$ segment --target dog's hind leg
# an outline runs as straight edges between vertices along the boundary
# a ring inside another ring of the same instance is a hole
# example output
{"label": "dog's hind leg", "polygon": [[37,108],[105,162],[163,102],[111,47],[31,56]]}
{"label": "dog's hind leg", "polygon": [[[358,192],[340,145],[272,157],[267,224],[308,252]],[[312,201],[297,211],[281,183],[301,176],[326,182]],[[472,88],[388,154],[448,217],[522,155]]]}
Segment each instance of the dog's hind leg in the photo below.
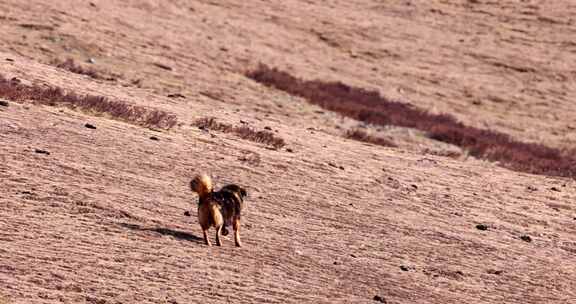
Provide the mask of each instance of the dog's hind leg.
{"label": "dog's hind leg", "polygon": [[217,246],[222,246],[221,237],[221,233],[223,226],[223,225],[216,227],[216,240]]}
{"label": "dog's hind leg", "polygon": [[211,246],[211,243],[208,237],[208,232],[207,234],[208,229],[203,229],[203,235],[205,243],[207,246]]}
{"label": "dog's hind leg", "polygon": [[233,223],[235,246],[240,247],[242,246],[240,238],[240,219],[239,217],[234,217],[233,219]]}

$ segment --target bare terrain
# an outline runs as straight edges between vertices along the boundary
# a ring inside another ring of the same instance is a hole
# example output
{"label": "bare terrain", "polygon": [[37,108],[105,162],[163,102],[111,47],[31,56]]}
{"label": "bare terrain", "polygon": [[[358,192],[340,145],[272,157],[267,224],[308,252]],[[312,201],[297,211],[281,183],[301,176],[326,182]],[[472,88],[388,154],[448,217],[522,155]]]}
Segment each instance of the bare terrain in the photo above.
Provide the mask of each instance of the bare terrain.
{"label": "bare terrain", "polygon": [[[263,86],[244,75],[262,63],[279,68],[301,78],[340,82],[377,91],[387,97],[436,113],[449,113],[468,125],[508,134],[518,140],[566,150],[576,149],[576,5],[571,1],[499,1],[477,0],[386,1],[366,0],[207,1],[161,0],[28,1],[0,0],[0,75],[25,86],[57,87],[69,92],[102,96],[132,105],[173,114],[179,122],[172,128],[152,128],[87,108],[0,98],[0,303],[390,303],[576,303],[576,182],[572,179],[525,174],[504,169],[496,163],[470,157],[460,148],[430,139],[422,132],[406,128],[372,126],[337,115],[286,93]],[[245,186],[249,193],[242,228],[243,248],[234,248],[231,235],[224,238],[224,247],[205,247],[196,217],[196,196],[187,188],[190,178],[201,171],[211,174],[218,186],[233,182]],[[197,120],[210,117],[231,126],[271,132],[286,143],[280,148],[242,138],[236,133],[197,128]],[[346,132],[357,128],[391,141],[398,147],[383,147],[346,138]],[[70,58],[81,68],[62,64]]]}

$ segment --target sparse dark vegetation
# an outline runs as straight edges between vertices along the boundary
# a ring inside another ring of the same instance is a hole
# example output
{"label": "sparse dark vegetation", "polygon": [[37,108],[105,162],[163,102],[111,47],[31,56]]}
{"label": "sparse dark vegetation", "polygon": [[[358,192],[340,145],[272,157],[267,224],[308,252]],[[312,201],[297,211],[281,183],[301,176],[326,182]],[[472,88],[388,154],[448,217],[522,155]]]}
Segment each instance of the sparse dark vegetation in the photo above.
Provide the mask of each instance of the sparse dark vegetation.
{"label": "sparse dark vegetation", "polygon": [[235,126],[228,124],[217,122],[215,118],[211,117],[201,118],[194,122],[194,125],[201,129],[205,130],[209,130],[220,131],[226,133],[235,133],[238,137],[255,142],[269,145],[277,149],[281,148],[285,145],[285,141],[281,138],[276,137],[273,133],[265,130],[261,131],[257,131],[247,126]]}
{"label": "sparse dark vegetation", "polygon": [[375,91],[352,87],[339,82],[326,82],[318,80],[306,81],[295,77],[285,72],[261,64],[258,69],[247,73],[247,77],[267,86],[275,88],[303,98],[326,109],[337,112],[345,116],[365,122],[380,125],[392,125],[417,129],[427,132],[430,138],[458,146],[468,150],[469,155],[497,162],[508,169],[529,173],[576,178],[576,158],[557,149],[547,147],[541,144],[520,142],[513,139],[507,135],[496,131],[486,130],[468,126],[456,120],[453,116],[446,114],[432,114],[404,103],[387,99]]}
{"label": "sparse dark vegetation", "polygon": [[384,138],[372,136],[368,134],[364,131],[359,129],[354,129],[352,130],[348,130],[345,135],[347,139],[348,138],[356,140],[383,146],[390,147],[397,147],[397,145],[390,141]]}
{"label": "sparse dark vegetation", "polygon": [[175,115],[164,111],[151,109],[144,107],[131,105],[119,100],[112,100],[106,97],[90,95],[81,95],[73,92],[69,92],[57,87],[48,87],[37,85],[24,85],[17,79],[8,80],[0,74],[0,97],[10,100],[21,102],[27,102],[27,101],[50,106],[65,106],[69,108],[81,110],[98,114],[103,114],[119,120],[150,128],[170,129],[177,124],[177,119]]}
{"label": "sparse dark vegetation", "polygon": [[102,75],[97,71],[95,69],[82,67],[81,65],[76,64],[72,57],[64,61],[54,60],[51,64],[57,67],[74,73],[88,76],[94,79],[102,80],[106,80],[113,81],[117,79],[117,77],[107,77]]}

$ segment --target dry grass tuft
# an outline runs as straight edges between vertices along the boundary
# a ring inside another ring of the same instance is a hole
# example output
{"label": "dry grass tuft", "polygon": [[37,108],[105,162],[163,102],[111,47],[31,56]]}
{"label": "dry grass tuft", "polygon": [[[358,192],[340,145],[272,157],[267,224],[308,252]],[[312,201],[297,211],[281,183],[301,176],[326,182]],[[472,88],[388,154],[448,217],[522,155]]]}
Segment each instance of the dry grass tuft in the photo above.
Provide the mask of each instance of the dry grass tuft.
{"label": "dry grass tuft", "polygon": [[[417,129],[427,132],[429,137],[437,140],[456,145],[468,150],[468,154],[476,157],[498,162],[503,166],[516,171],[538,174],[576,178],[576,158],[559,150],[535,143],[526,143],[514,140],[507,135],[496,131],[481,129],[464,125],[449,114],[433,114],[404,103],[390,100],[382,96],[377,92],[349,86],[339,82],[326,82],[318,80],[310,81],[299,79],[285,72],[261,64],[256,70],[247,73],[247,77],[267,86],[275,88],[306,99],[310,102],[324,108],[367,123],[381,125],[392,125]],[[355,137],[362,138],[364,134],[354,134]]]}
{"label": "dry grass tuft", "polygon": [[354,139],[355,140],[374,144],[389,147],[396,147],[398,146],[391,141],[384,138],[372,136],[365,132],[365,131],[358,129],[354,129],[352,130],[348,130],[346,133],[345,137],[350,139]]}
{"label": "dry grass tuft", "polygon": [[194,125],[204,130],[209,130],[220,131],[226,133],[232,133],[236,134],[240,138],[263,144],[269,145],[277,149],[281,148],[285,146],[285,141],[281,138],[276,137],[273,133],[265,130],[261,131],[256,131],[250,127],[246,126],[233,126],[228,124],[217,122],[215,118],[211,117],[204,117],[206,118],[201,118],[194,122]]}
{"label": "dry grass tuft", "polygon": [[116,119],[142,126],[150,128],[169,129],[173,127],[177,124],[177,119],[175,115],[161,110],[155,110],[140,106],[129,105],[125,102],[117,100],[112,100],[106,97],[90,95],[80,95],[73,92],[67,92],[60,88],[56,87],[45,87],[37,85],[25,85],[15,78],[8,80],[0,74],[0,97],[10,100],[21,102],[30,101],[35,103],[53,106],[65,106],[69,108],[76,109],[99,114],[104,114]]}
{"label": "dry grass tuft", "polygon": [[64,61],[54,60],[51,64],[57,67],[77,74],[84,75],[88,76],[94,79],[103,80],[113,81],[117,80],[117,77],[107,77],[100,74],[97,70],[90,68],[86,68],[76,64],[74,59],[70,58]]}

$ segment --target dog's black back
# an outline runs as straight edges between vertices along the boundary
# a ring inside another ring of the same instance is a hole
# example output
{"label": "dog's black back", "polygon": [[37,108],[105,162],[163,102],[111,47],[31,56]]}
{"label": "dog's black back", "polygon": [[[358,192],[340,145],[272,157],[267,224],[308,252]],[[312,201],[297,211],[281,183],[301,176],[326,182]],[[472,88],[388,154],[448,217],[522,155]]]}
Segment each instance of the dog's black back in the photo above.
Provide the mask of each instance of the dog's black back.
{"label": "dog's black back", "polygon": [[217,202],[221,206],[224,218],[227,219],[231,218],[233,216],[240,218],[241,212],[244,208],[244,198],[248,195],[245,189],[235,184],[230,184],[221,188],[220,191],[214,192],[211,193],[211,199]]}

